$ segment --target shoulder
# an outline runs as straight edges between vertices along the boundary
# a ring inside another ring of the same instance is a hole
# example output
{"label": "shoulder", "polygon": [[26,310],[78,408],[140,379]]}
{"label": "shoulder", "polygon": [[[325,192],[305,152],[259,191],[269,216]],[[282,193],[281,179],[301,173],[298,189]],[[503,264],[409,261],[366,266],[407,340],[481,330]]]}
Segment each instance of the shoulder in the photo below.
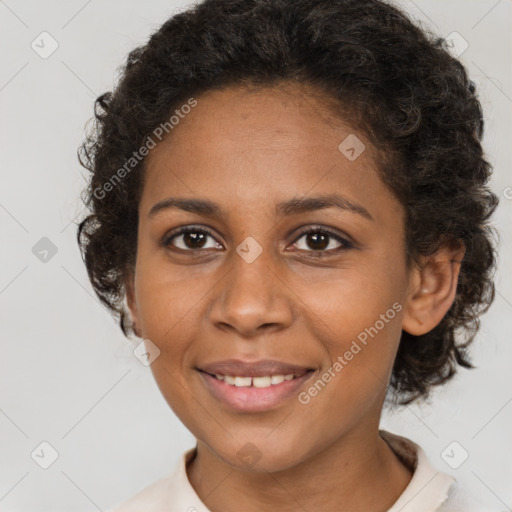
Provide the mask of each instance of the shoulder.
{"label": "shoulder", "polygon": [[452,475],[440,471],[432,465],[424,451],[420,446],[409,439],[386,431],[381,430],[380,435],[386,441],[397,456],[412,472],[412,479],[397,502],[387,512],[503,512],[499,509],[488,507],[480,496],[475,496],[460,486]]}

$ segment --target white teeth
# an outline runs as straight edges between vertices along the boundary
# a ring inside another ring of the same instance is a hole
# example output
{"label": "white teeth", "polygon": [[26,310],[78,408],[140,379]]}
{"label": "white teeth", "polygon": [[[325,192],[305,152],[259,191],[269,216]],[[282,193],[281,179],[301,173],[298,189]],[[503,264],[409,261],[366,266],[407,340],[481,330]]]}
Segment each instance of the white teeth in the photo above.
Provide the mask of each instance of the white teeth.
{"label": "white teeth", "polygon": [[281,384],[282,382],[294,379],[295,375],[294,374],[251,377],[246,377],[215,374],[215,377],[219,380],[223,381],[227,384],[236,386],[237,387],[251,387],[264,388],[273,385]]}
{"label": "white teeth", "polygon": [[224,378],[224,382],[228,383],[226,384],[234,385],[235,383],[235,378],[233,376],[225,375]]}
{"label": "white teeth", "polygon": [[235,386],[240,387],[246,387],[251,386],[252,377],[240,377],[236,376],[235,378],[234,376],[234,382]]}
{"label": "white teeth", "polygon": [[269,376],[264,376],[262,377],[253,377],[252,380],[252,385],[255,387],[263,388],[265,387],[269,387],[271,384],[271,377]]}

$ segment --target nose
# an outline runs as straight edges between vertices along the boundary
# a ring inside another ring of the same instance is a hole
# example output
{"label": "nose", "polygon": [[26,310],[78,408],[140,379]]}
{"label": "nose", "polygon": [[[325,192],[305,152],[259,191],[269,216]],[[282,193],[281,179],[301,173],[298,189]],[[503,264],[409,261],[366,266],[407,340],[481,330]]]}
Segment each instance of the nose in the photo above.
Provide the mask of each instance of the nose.
{"label": "nose", "polygon": [[236,332],[238,336],[249,338],[259,335],[264,332],[275,332],[290,326],[293,320],[292,293],[284,281],[279,265],[274,262],[269,250],[264,250],[254,261],[246,260],[237,253],[233,255],[230,269],[216,288],[209,311],[211,321],[217,329]]}

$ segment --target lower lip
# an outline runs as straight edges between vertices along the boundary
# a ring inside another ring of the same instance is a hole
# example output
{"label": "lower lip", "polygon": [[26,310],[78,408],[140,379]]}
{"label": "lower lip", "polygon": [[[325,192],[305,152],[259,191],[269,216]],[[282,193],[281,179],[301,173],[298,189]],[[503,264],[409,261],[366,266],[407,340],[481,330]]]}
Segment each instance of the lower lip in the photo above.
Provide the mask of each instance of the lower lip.
{"label": "lower lip", "polygon": [[300,388],[312,375],[314,371],[309,371],[302,376],[282,383],[263,388],[258,388],[253,386],[247,387],[239,387],[228,384],[204,372],[199,371],[203,381],[213,396],[233,409],[243,412],[255,412],[266,411],[274,408],[297,394]]}

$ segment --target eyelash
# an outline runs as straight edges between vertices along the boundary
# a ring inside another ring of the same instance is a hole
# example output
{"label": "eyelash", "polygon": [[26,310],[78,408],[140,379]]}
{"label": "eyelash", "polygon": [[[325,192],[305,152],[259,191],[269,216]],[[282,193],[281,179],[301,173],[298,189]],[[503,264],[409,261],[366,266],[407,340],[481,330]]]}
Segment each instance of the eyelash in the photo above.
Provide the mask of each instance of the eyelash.
{"label": "eyelash", "polygon": [[[294,245],[304,236],[311,233],[319,233],[327,235],[341,244],[341,246],[337,248],[329,250],[312,250],[306,251],[299,249],[297,250],[300,251],[310,253],[314,257],[327,257],[342,251],[345,250],[354,248],[353,244],[343,237],[327,228],[320,226],[311,226],[298,233],[293,243]],[[169,248],[173,239],[185,233],[204,233],[215,239],[213,232],[207,228],[202,226],[185,226],[187,227],[180,228],[175,232],[165,235],[161,243],[165,248]],[[197,253],[203,249],[186,249],[176,248],[179,250],[192,253]]]}

